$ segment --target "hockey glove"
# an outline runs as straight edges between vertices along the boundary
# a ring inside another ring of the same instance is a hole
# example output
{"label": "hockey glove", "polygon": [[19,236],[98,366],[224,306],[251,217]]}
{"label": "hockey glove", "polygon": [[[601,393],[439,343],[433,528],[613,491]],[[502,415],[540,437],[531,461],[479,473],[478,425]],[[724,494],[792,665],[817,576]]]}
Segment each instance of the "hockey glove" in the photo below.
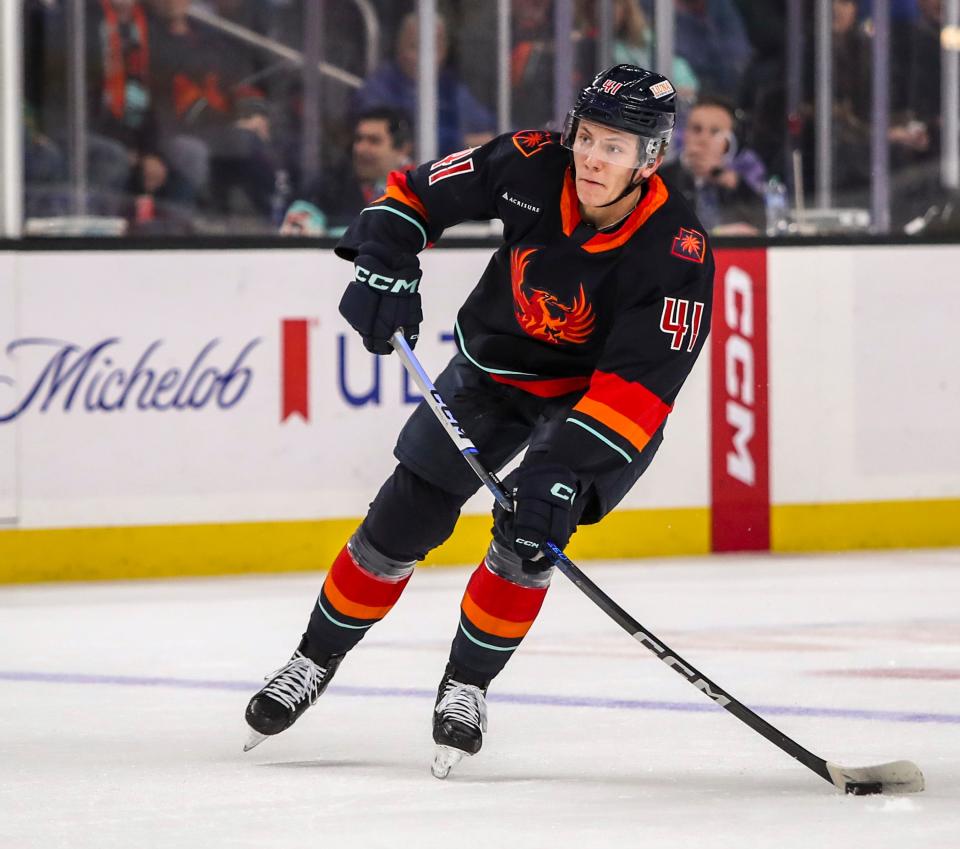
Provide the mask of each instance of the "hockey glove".
{"label": "hockey glove", "polygon": [[415,347],[422,318],[421,300],[418,289],[422,274],[416,256],[409,254],[391,255],[387,247],[366,241],[360,247],[355,261],[355,279],[348,285],[339,305],[339,312],[361,336],[366,349],[376,354],[389,354],[393,350],[389,339],[401,327],[411,348]]}
{"label": "hockey glove", "polygon": [[[549,562],[541,558],[544,543],[550,541],[562,549],[566,546],[573,531],[571,511],[578,491],[578,480],[570,469],[562,465],[549,463],[519,470],[514,495],[515,505],[512,524],[512,545],[515,552],[523,558],[525,571],[538,571],[549,567]],[[540,561],[531,564],[526,561]]]}

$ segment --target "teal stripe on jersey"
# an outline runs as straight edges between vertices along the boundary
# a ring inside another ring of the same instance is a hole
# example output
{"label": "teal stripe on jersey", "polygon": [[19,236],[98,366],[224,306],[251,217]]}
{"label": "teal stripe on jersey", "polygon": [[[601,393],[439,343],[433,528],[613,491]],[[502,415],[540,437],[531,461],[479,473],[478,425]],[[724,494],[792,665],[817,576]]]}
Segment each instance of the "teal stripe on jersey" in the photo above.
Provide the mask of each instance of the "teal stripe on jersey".
{"label": "teal stripe on jersey", "polygon": [[488,373],[506,375],[513,375],[527,377],[539,377],[538,374],[490,368],[482,365],[471,356],[466,347],[462,332],[457,321],[455,321],[455,331],[460,344],[460,349],[466,358],[479,369]]}
{"label": "teal stripe on jersey", "polygon": [[419,222],[410,216],[392,207],[383,205],[381,206],[373,206],[365,208],[361,211],[361,214],[365,212],[383,211],[392,213],[402,218],[415,226],[419,231],[422,237],[423,241],[422,249],[426,248],[428,242],[427,233]]}
{"label": "teal stripe on jersey", "polygon": [[568,417],[566,421],[578,426],[589,432],[598,439],[617,452],[624,457],[627,463],[632,463],[632,457],[614,443],[596,430],[583,422],[572,417]]}
{"label": "teal stripe on jersey", "polygon": [[470,641],[483,648],[501,652],[515,651],[517,646],[508,647],[496,646],[479,640],[473,636],[466,630],[461,622],[459,626],[460,630]]}

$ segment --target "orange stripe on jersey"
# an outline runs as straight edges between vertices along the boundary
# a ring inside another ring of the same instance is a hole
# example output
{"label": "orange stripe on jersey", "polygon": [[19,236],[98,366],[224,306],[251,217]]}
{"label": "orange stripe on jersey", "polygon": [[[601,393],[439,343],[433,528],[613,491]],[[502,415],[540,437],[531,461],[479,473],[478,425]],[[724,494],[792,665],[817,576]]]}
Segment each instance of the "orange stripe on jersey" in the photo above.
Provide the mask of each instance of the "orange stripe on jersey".
{"label": "orange stripe on jersey", "polygon": [[589,416],[605,425],[628,440],[638,451],[642,451],[651,436],[639,426],[628,418],[607,405],[587,397],[583,397],[573,409]]}
{"label": "orange stripe on jersey", "polygon": [[395,200],[411,208],[425,221],[429,220],[424,206],[419,197],[408,187],[405,172],[394,171],[389,174],[385,193],[375,200],[374,204],[389,198]]}
{"label": "orange stripe on jersey", "polygon": [[560,205],[563,233],[569,237],[581,220],[579,212],[579,201],[569,165],[565,172],[563,188],[561,194]]}
{"label": "orange stripe on jersey", "polygon": [[615,374],[599,371],[594,372],[586,398],[597,401],[613,409],[635,423],[645,432],[652,435],[662,423],[672,410],[672,406],[666,404],[656,395],[638,382],[626,380]]}
{"label": "orange stripe on jersey", "polygon": [[[394,602],[384,606],[376,607],[362,604],[349,600],[338,587],[331,572],[324,583],[323,590],[325,595],[338,612],[352,618],[364,620],[380,620],[391,610]],[[401,590],[405,581],[400,585]]]}
{"label": "orange stripe on jersey", "polygon": [[534,619],[524,622],[514,622],[496,617],[484,611],[467,593],[463,597],[461,607],[468,620],[481,631],[498,637],[510,639],[521,638],[526,635],[533,623]]}
{"label": "orange stripe on jersey", "polygon": [[[616,231],[609,233],[597,233],[580,246],[588,252],[596,253],[614,249],[626,243],[636,232],[669,198],[669,191],[659,176],[655,174],[648,179],[647,188],[641,201],[626,220]],[[579,209],[579,200],[571,170],[569,166],[565,173],[563,190],[561,194],[560,205],[563,232],[570,237],[581,220]]]}
{"label": "orange stripe on jersey", "polygon": [[598,233],[582,245],[583,249],[591,253],[595,253],[609,250],[619,247],[629,240],[634,234],[667,200],[669,196],[669,192],[662,180],[655,174],[649,178],[647,189],[641,201],[619,229],[611,233]]}

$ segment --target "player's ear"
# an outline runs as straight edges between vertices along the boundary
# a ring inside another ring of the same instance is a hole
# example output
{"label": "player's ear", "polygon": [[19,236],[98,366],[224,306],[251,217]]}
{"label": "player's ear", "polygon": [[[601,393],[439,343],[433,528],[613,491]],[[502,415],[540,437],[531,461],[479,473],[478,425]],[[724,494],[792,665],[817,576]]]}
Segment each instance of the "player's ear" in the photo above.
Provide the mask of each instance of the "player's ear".
{"label": "player's ear", "polygon": [[653,163],[644,166],[639,170],[639,174],[642,179],[645,180],[651,176],[658,170],[664,159],[664,153],[661,151],[657,156]]}

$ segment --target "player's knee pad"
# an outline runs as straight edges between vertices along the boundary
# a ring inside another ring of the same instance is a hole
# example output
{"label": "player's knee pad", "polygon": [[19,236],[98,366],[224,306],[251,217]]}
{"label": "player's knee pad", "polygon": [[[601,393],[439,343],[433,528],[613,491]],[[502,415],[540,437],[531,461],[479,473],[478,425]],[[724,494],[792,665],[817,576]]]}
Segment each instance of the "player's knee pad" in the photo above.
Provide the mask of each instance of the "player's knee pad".
{"label": "player's knee pad", "polygon": [[401,463],[380,489],[361,527],[369,543],[378,551],[398,562],[419,561],[451,535],[466,497],[445,491],[423,479]]}
{"label": "player's knee pad", "polygon": [[406,578],[413,570],[416,564],[416,560],[398,560],[393,558],[381,551],[374,545],[361,525],[349,539],[347,547],[355,563],[360,567],[374,576],[388,581],[395,582]]}
{"label": "player's knee pad", "polygon": [[489,546],[485,557],[485,561],[489,569],[495,574],[504,579],[522,587],[541,589],[550,585],[554,567],[545,560],[537,562],[537,571],[524,570],[523,565],[524,561],[512,548],[495,534]]}

